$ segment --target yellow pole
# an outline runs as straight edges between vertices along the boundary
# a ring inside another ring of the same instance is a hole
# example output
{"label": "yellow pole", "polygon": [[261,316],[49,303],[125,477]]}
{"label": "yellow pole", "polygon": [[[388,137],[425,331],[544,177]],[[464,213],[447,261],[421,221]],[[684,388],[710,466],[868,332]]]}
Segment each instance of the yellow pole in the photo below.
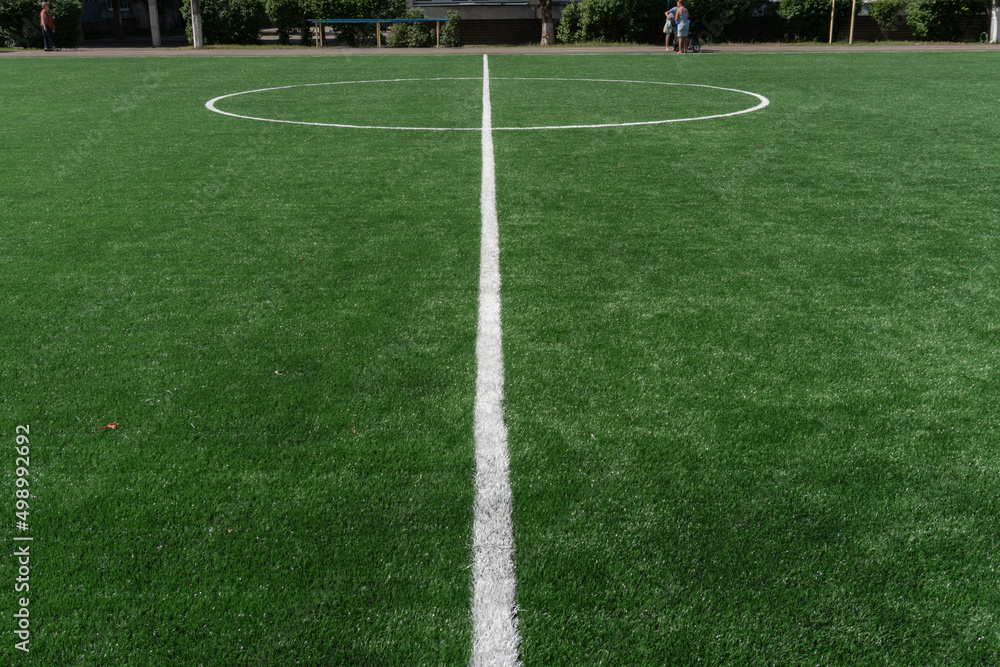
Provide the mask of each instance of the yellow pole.
{"label": "yellow pole", "polygon": [[849,39],[849,44],[853,44],[854,24],[855,20],[856,8],[856,0],[852,0],[852,12],[850,28]]}
{"label": "yellow pole", "polygon": [[836,0],[832,0],[831,7],[830,32],[829,30],[829,43],[832,44],[833,40],[834,23],[835,3]]}

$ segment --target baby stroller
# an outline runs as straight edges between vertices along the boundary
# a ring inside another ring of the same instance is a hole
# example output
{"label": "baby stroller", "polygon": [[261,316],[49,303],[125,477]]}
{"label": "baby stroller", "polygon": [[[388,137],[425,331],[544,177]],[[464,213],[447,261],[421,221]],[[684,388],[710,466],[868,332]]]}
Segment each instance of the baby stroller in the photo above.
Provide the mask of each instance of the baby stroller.
{"label": "baby stroller", "polygon": [[[696,34],[689,34],[688,39],[687,51],[697,53],[701,51],[700,43]],[[677,52],[679,47],[678,44],[678,38],[674,34],[673,41],[673,51]]]}

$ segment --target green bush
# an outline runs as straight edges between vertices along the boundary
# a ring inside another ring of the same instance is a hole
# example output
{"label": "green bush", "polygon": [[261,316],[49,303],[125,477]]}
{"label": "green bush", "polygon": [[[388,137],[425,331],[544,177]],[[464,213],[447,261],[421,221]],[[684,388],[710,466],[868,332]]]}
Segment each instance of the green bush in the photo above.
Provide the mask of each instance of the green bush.
{"label": "green bush", "polygon": [[55,43],[58,48],[76,48],[83,36],[82,23],[83,10],[81,0],[50,0],[50,10],[53,15],[55,26]]}
{"label": "green bush", "polygon": [[[565,5],[555,33],[557,40],[566,43],[585,41],[610,42],[615,41],[626,41],[640,43],[657,43],[663,40],[662,28],[665,21],[664,13],[668,5],[661,0],[582,0]],[[701,14],[710,15],[716,5],[731,3],[737,0],[692,0],[689,4],[693,31],[699,16],[699,8],[705,7]]]}
{"label": "green bush", "polygon": [[982,13],[983,8],[980,2],[971,0],[912,0],[907,6],[907,22],[918,39],[947,40],[959,41],[962,35],[962,21],[964,17]]}
{"label": "green bush", "polygon": [[[431,24],[427,23],[412,23],[408,24],[402,24],[407,26],[407,31],[406,42],[407,46],[416,48],[433,46],[435,42],[435,31]],[[420,12],[418,16],[414,16],[411,18],[425,18],[422,9],[415,9],[414,13]]]}
{"label": "green bush", "polygon": [[[207,44],[254,44],[260,41],[260,26],[267,16],[263,0],[199,0],[202,19],[203,40]],[[186,31],[189,42],[194,43],[191,28],[191,19],[190,0],[182,0],[181,12],[186,24]]]}
{"label": "green bush", "polygon": [[458,12],[454,10],[447,10],[446,16],[449,20],[442,29],[441,42],[443,46],[453,48],[461,47],[463,44],[461,33],[460,16]]}
{"label": "green bush", "polygon": [[869,12],[871,17],[878,26],[884,40],[897,23],[900,11],[906,7],[907,0],[874,0],[869,5]]}
{"label": "green bush", "polygon": [[[360,19],[401,18],[406,9],[406,0],[305,0],[312,18],[339,19]],[[338,39],[352,46],[358,46],[374,37],[374,25],[361,24],[357,25],[335,25]]]}
{"label": "green bush", "polygon": [[314,18],[339,19],[366,19],[389,18],[401,18],[406,6],[406,0],[306,0],[308,7]]}
{"label": "green bush", "polygon": [[[408,24],[401,23],[397,23],[390,26],[385,43],[387,47],[395,48],[406,47],[407,30],[406,29]],[[414,10],[406,10],[401,18],[412,18],[408,15]],[[422,14],[422,10],[418,10]]]}
{"label": "green bush", "polygon": [[624,0],[623,13],[621,19],[622,38],[627,41],[637,43],[656,43],[663,40],[662,28],[665,20],[666,3],[661,0]]}
{"label": "green bush", "polygon": [[[43,43],[40,26],[40,2],[36,0],[0,0],[0,45],[11,47],[42,47]],[[82,35],[82,5],[80,0],[49,0],[55,26],[56,46],[60,48],[71,48],[77,46]]]}
{"label": "green bush", "polygon": [[725,41],[730,34],[733,27],[745,22],[750,19],[751,15],[760,15],[764,13],[774,4],[768,0],[689,0],[688,6],[691,19],[690,34],[697,35],[703,42]]}
{"label": "green bush", "polygon": [[579,28],[581,9],[581,2],[571,2],[563,7],[560,20],[556,28],[556,38],[559,42],[566,43],[573,43],[581,41],[581,37]]}
{"label": "green bush", "polygon": [[619,35],[618,26],[620,19],[624,12],[624,0],[585,0],[581,6],[579,34],[581,41],[605,42],[616,41]]}
{"label": "green bush", "polygon": [[[303,0],[265,0],[264,4],[265,10],[272,23],[277,30],[279,44],[285,45],[290,44],[290,35],[297,30],[301,30],[305,22],[307,14],[307,8]],[[304,42],[309,40],[306,35]]]}
{"label": "green bush", "polygon": [[[395,23],[390,29],[386,44],[391,47],[421,47],[432,46],[435,42],[434,30],[429,23]],[[405,10],[400,18],[417,19],[425,18],[422,8],[411,8]]]}
{"label": "green bush", "polygon": [[37,46],[41,45],[42,41],[39,25],[39,4],[33,0],[0,0],[0,41],[4,46],[13,47]]}

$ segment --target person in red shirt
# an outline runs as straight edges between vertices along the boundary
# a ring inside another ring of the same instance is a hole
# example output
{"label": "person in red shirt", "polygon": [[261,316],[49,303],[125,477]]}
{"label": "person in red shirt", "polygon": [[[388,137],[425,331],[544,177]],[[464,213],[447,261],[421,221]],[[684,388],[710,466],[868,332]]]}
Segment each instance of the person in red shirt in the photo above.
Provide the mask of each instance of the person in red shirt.
{"label": "person in red shirt", "polygon": [[44,51],[55,51],[54,36],[54,31],[55,27],[53,17],[50,11],[49,2],[42,2],[41,8],[40,21],[44,43]]}

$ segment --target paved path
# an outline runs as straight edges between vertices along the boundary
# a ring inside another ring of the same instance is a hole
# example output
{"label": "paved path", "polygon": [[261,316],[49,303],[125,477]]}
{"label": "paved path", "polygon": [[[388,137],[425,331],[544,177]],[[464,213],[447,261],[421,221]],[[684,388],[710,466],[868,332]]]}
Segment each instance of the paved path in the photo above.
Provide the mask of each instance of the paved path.
{"label": "paved path", "polygon": [[[414,55],[573,54],[649,54],[664,53],[663,47],[643,46],[591,46],[585,47],[563,46],[546,47],[534,46],[504,47],[474,46],[459,48],[406,48],[390,49],[331,47],[324,48],[292,47],[214,47],[198,50],[184,46],[171,46],[159,48],[130,44],[121,46],[101,44],[84,46],[51,53],[36,49],[0,50],[0,58],[45,57],[168,57],[179,56],[218,57],[235,56],[248,57],[305,56],[320,57],[370,55]],[[803,44],[751,44],[713,45],[704,47],[701,53],[790,53],[813,52],[883,52],[906,51],[948,52],[961,51],[1000,51],[1000,44],[917,43],[898,45],[883,45],[866,43],[853,45]]]}

